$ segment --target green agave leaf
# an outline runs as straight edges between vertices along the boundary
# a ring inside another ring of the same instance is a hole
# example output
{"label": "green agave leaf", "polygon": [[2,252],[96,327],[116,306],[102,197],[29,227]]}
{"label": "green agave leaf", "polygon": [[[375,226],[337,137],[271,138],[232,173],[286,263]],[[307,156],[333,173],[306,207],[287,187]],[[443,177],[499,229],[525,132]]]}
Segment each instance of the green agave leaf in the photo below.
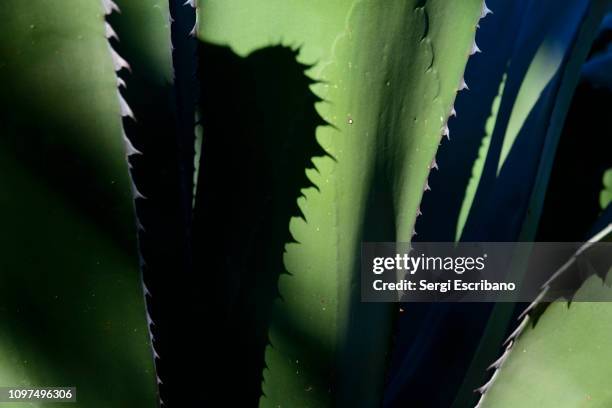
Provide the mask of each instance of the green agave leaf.
{"label": "green agave leaf", "polygon": [[[612,357],[612,302],[563,302],[559,301],[548,305],[545,311],[537,319],[537,323],[531,323],[536,302],[526,310],[531,312],[523,318],[519,326],[507,341],[507,346],[503,355],[491,366],[495,371],[488,383],[479,389],[483,394],[477,408],[493,407],[498,408],[524,406],[557,407],[608,407],[612,402],[612,391],[609,386],[609,377],[612,373],[609,362]],[[589,277],[577,292],[575,297],[590,296],[609,299],[612,294],[609,270],[605,283],[597,274]],[[590,241],[610,241],[612,228],[611,224]]]}
{"label": "green agave leaf", "polygon": [[328,155],[312,159],[316,169],[307,170],[307,176],[316,187],[305,188],[298,204],[305,217],[286,220],[295,242],[287,244],[283,262],[288,273],[281,275],[278,284],[281,299],[276,303],[269,331],[270,345],[266,350],[263,393],[259,406],[375,406],[380,404],[392,314],[389,305],[361,304],[359,286],[359,255],[361,241],[410,241],[422,194],[428,189],[427,179],[440,139],[448,130],[446,126],[457,90],[464,88],[462,76],[468,56],[474,49],[475,28],[482,12],[482,2],[475,0],[460,2],[432,1],[309,1],[212,1],[200,2],[198,31],[202,41],[227,46],[244,58],[260,48],[281,45],[299,47],[298,61],[314,66],[308,72],[317,83],[311,87],[323,101],[317,104],[317,111],[328,124],[317,128],[316,139]]}
{"label": "green agave leaf", "polygon": [[[559,407],[609,407],[612,402],[612,392],[609,386],[609,377],[612,373],[609,362],[612,357],[612,341],[609,334],[612,329],[612,304],[605,302],[575,302],[570,305],[562,302],[555,302],[548,308],[535,327],[528,327],[513,347],[511,353],[500,370],[494,382],[478,407],[493,407],[497,408],[522,406]],[[605,286],[599,278],[594,276],[585,282],[583,290],[611,292],[608,282]]]}
{"label": "green agave leaf", "polygon": [[[470,92],[458,95],[455,107],[458,113],[457,117],[451,120],[452,132],[451,142],[440,147],[437,157],[440,167],[439,171],[433,173],[430,178],[432,192],[424,197],[422,205],[427,215],[419,219],[417,223],[418,240],[425,242],[432,241],[454,240],[457,234],[458,218],[467,217],[467,211],[471,205],[462,205],[470,179],[474,179],[473,188],[477,187],[481,172],[473,173],[473,166],[479,157],[479,149],[483,144],[483,138],[494,131],[501,102],[501,98],[507,91],[505,85],[508,79],[508,68],[514,51],[520,38],[516,35],[529,20],[524,18],[529,1],[488,0],[487,5],[494,13],[480,22],[476,40],[483,52],[468,62],[465,74],[466,81],[470,86]],[[499,89],[503,81],[504,87]],[[497,96],[499,103],[495,103]],[[485,156],[481,160],[484,164]]]}
{"label": "green agave leaf", "polygon": [[77,386],[77,402],[58,406],[103,407],[114,406],[157,406],[156,378],[139,269],[132,189],[126,158],[134,150],[123,136],[121,116],[130,116],[132,112],[118,92],[116,70],[127,67],[127,62],[112,50],[106,37],[113,34],[104,17],[116,7],[109,1],[90,0],[77,2],[68,7],[56,1],[40,0],[29,2],[6,0],[0,4],[1,34],[4,39],[0,45],[0,124],[1,183],[3,192],[0,202],[3,228],[0,262],[0,386]]}

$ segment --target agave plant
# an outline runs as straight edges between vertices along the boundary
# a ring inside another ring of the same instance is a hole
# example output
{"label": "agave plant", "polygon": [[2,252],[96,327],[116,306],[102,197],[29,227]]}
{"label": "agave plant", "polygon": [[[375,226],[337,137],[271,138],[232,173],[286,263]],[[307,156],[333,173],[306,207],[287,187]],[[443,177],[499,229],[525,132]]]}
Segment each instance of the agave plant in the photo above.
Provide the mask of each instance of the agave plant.
{"label": "agave plant", "polygon": [[[415,356],[455,318],[449,305],[425,305],[424,315],[437,317],[425,331],[409,320],[422,311],[416,307],[360,302],[360,246],[363,241],[533,241],[550,196],[549,179],[555,180],[556,151],[579,75],[609,5],[607,0],[568,1],[561,8],[554,1],[446,0],[188,0],[82,0],[67,7],[56,0],[4,0],[0,5],[0,83],[0,143],[4,250],[0,266],[0,386],[76,386],[78,407],[216,405],[271,407],[352,407],[397,406],[415,386],[414,374],[431,375],[421,366],[443,364],[430,354],[425,363]],[[577,390],[572,401],[610,401],[600,361],[610,353],[604,305],[580,305],[567,312],[561,303],[549,307],[533,330],[523,321],[483,391],[480,406],[517,406],[527,399],[555,405],[555,390],[574,386],[560,371],[575,369],[578,380],[595,369],[599,382],[589,395]],[[461,378],[449,379],[447,389],[413,399],[418,406],[469,406],[476,403],[472,390],[498,351],[516,305],[476,307],[466,318],[477,329],[462,351]],[[564,357],[545,388],[525,391],[521,372],[540,369],[560,354]],[[568,355],[567,344],[582,341],[587,328],[599,353]],[[610,173],[603,175],[601,223],[609,223]],[[516,353],[521,347],[539,352],[540,360]],[[592,78],[606,78],[595,63],[587,71]],[[515,259],[512,267],[520,279],[524,260]],[[207,379],[192,375],[195,367],[206,367]],[[556,341],[554,330],[561,330],[566,341]],[[427,381],[427,387],[440,388],[439,381]]]}

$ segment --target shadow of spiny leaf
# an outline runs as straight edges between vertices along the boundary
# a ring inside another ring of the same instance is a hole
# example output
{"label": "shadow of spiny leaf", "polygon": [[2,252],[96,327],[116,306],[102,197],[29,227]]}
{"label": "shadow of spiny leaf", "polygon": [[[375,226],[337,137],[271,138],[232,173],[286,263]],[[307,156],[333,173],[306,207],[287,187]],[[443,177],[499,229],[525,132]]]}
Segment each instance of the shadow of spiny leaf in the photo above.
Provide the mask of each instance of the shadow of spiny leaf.
{"label": "shadow of spiny leaf", "polygon": [[207,275],[206,287],[212,288],[206,297],[208,323],[218,334],[211,341],[210,360],[216,374],[210,385],[211,399],[220,394],[227,396],[227,404],[241,406],[256,406],[261,393],[262,370],[272,303],[279,295],[277,287],[278,277],[285,272],[283,257],[285,243],[293,241],[288,227],[291,217],[302,216],[296,201],[303,188],[314,187],[306,176],[305,169],[312,168],[312,157],[326,155],[315,138],[315,128],[325,124],[314,108],[319,100],[310,89],[313,82],[303,73],[307,67],[296,61],[297,51],[281,46],[273,46],[256,51],[243,59],[227,48],[201,43],[199,56],[201,85],[200,105],[204,134],[194,221],[194,270]]}

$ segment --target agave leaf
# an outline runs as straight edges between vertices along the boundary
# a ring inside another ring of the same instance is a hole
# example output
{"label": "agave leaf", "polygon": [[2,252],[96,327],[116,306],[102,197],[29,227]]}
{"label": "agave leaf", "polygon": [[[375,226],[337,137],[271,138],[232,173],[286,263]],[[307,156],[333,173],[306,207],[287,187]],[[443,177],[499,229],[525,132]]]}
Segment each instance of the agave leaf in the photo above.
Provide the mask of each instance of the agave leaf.
{"label": "agave leaf", "polygon": [[[507,76],[508,64],[517,40],[516,33],[525,22],[526,1],[491,0],[486,4],[494,13],[480,21],[476,41],[483,51],[469,60],[464,77],[470,86],[469,92],[459,94],[455,106],[458,115],[449,122],[452,136],[448,142],[443,143],[437,155],[439,169],[430,175],[431,192],[425,195],[421,207],[425,215],[418,218],[415,239],[423,242],[440,241],[453,241],[461,236],[458,225],[465,221],[479,182]],[[388,387],[385,392],[385,403],[390,406],[408,400],[418,405],[450,406],[456,395],[477,345],[473,340],[486,324],[491,308],[488,304],[456,304],[436,303],[405,306],[415,312],[399,314],[393,362],[399,362],[390,366]],[[452,339],[452,350],[447,347],[448,339]],[[442,390],[439,386],[440,382],[446,384]],[[457,369],[448,370],[449,364]],[[438,352],[442,347],[447,353]]]}
{"label": "agave leaf", "polygon": [[424,242],[439,241],[450,241],[460,238],[463,224],[466,220],[483,170],[473,171],[484,166],[489,147],[480,152],[481,147],[488,144],[494,130],[500,105],[508,75],[508,68],[519,39],[517,34],[530,20],[525,18],[528,1],[491,0],[486,4],[494,13],[481,21],[477,36],[477,43],[483,52],[468,61],[465,77],[470,87],[470,92],[459,94],[455,106],[458,116],[450,120],[453,136],[449,143],[442,144],[436,158],[441,169],[430,176],[432,192],[424,197],[422,207],[427,209],[427,216],[419,218],[417,225],[418,239]]}
{"label": "agave leaf", "polygon": [[[227,46],[236,54],[249,60],[273,46],[284,45],[299,48],[298,61],[312,66],[307,72],[317,83],[311,87],[321,100],[316,109],[327,124],[316,129],[316,139],[326,154],[313,160],[315,168],[307,171],[308,180],[316,187],[305,188],[298,204],[303,216],[281,220],[281,232],[289,226],[294,243],[287,244],[283,259],[286,272],[278,280],[279,299],[275,303],[269,325],[270,344],[266,351],[263,390],[260,406],[372,406],[380,404],[392,314],[389,305],[359,304],[359,254],[361,241],[410,241],[423,190],[428,190],[427,177],[450,114],[457,89],[463,88],[462,76],[468,56],[473,49],[475,29],[482,10],[481,1],[452,2],[436,1],[390,1],[382,5],[377,1],[245,1],[200,1],[199,32],[202,41]],[[204,125],[203,163],[207,161],[206,154],[213,155],[205,137],[214,138]],[[260,145],[269,135],[259,134]],[[275,248],[277,258],[282,256],[282,249]]]}
{"label": "agave leaf", "polygon": [[[595,37],[606,8],[606,1],[593,1],[588,4],[579,1],[568,4],[562,11],[549,12],[554,6],[532,1],[528,14],[533,18],[520,35],[508,74],[507,81],[483,174],[462,236],[463,240],[518,241],[529,241],[534,239],[540,216],[556,150],[566,114],[579,78],[580,68],[586,57]],[[485,367],[497,352],[498,346],[506,331],[514,308],[513,304],[497,304],[494,308],[460,392],[454,406],[464,406],[474,399],[472,391],[479,382]],[[537,89],[543,90],[533,106],[534,94],[524,86],[527,77],[531,77],[530,84],[539,78],[542,82]],[[551,66],[556,67],[556,72],[550,80],[550,69],[540,70],[538,59],[549,59]],[[518,258],[512,269],[517,273],[515,279],[519,279],[524,267]],[[526,118],[523,110],[514,106],[524,102],[533,108]],[[525,119],[516,138],[517,121],[520,116]],[[509,137],[513,141],[511,148],[503,147]],[[509,153],[502,162],[503,149],[508,149]],[[543,32],[542,26],[549,28]],[[508,214],[502,218],[498,214]]]}
{"label": "agave leaf", "polygon": [[0,386],[77,386],[77,403],[68,405],[84,407],[133,406],[157,406],[156,379],[139,268],[132,190],[126,156],[132,149],[124,141],[121,117],[129,114],[129,109],[118,93],[116,71],[128,64],[110,48],[107,37],[113,33],[105,23],[104,15],[115,7],[108,1],[89,0],[62,7],[56,2],[38,0],[31,2],[8,0],[0,4],[1,34],[4,39],[0,45],[0,67],[2,90],[0,94],[0,149],[3,198],[0,202],[3,223],[0,287],[0,362]]}
{"label": "agave leaf", "polygon": [[[610,340],[612,304],[607,302],[576,302],[569,305],[563,302],[554,302],[543,314],[534,328],[530,326],[520,337],[479,407],[514,407],[522,405],[529,406],[535,405],[543,407],[574,407],[581,406],[608,407],[612,402],[612,393],[607,380],[612,373],[608,362],[612,357],[612,345]],[[610,292],[609,283],[604,285],[599,277],[594,276],[584,283],[583,290]]]}
{"label": "agave leaf", "polygon": [[[607,379],[612,372],[608,362],[612,356],[612,341],[609,334],[612,329],[611,302],[576,302],[568,303],[559,301],[548,305],[541,315],[535,309],[536,303],[529,306],[527,314],[507,341],[505,353],[490,367],[495,370],[490,379],[479,391],[483,394],[478,404],[478,408],[491,407],[510,407],[535,405],[545,407],[571,407],[582,406],[607,407],[612,401],[612,394]],[[574,297],[609,299],[612,294],[609,271],[592,271],[598,273],[587,278]],[[588,242],[607,241],[612,238],[612,223],[611,223]],[[579,250],[588,257],[588,243]],[[558,277],[563,273],[569,273],[572,268],[565,268],[554,276]],[[604,282],[600,276],[601,272],[607,277]]]}

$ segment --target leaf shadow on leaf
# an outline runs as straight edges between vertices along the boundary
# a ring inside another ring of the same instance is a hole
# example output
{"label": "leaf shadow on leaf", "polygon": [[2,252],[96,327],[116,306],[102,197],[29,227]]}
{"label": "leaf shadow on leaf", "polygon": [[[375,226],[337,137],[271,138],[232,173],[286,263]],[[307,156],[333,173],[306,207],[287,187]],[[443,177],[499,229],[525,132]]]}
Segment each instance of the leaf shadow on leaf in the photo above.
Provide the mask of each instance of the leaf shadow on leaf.
{"label": "leaf shadow on leaf", "polygon": [[[277,286],[279,275],[286,273],[283,261],[285,244],[293,241],[289,229],[289,219],[302,216],[297,204],[302,189],[313,186],[306,176],[305,169],[314,167],[311,158],[326,155],[315,138],[315,128],[325,124],[315,109],[315,103],[319,101],[310,88],[314,82],[303,73],[307,67],[296,61],[297,51],[283,46],[271,46],[258,50],[243,58],[224,47],[200,42],[199,52],[200,106],[204,133],[194,220],[194,268],[197,284],[206,291],[198,305],[205,308],[204,319],[212,334],[206,340],[208,365],[215,374],[208,387],[209,400],[223,394],[228,405],[256,406],[260,397],[265,348],[268,344],[268,329],[273,301],[279,297]],[[300,322],[286,322],[296,327]]]}

